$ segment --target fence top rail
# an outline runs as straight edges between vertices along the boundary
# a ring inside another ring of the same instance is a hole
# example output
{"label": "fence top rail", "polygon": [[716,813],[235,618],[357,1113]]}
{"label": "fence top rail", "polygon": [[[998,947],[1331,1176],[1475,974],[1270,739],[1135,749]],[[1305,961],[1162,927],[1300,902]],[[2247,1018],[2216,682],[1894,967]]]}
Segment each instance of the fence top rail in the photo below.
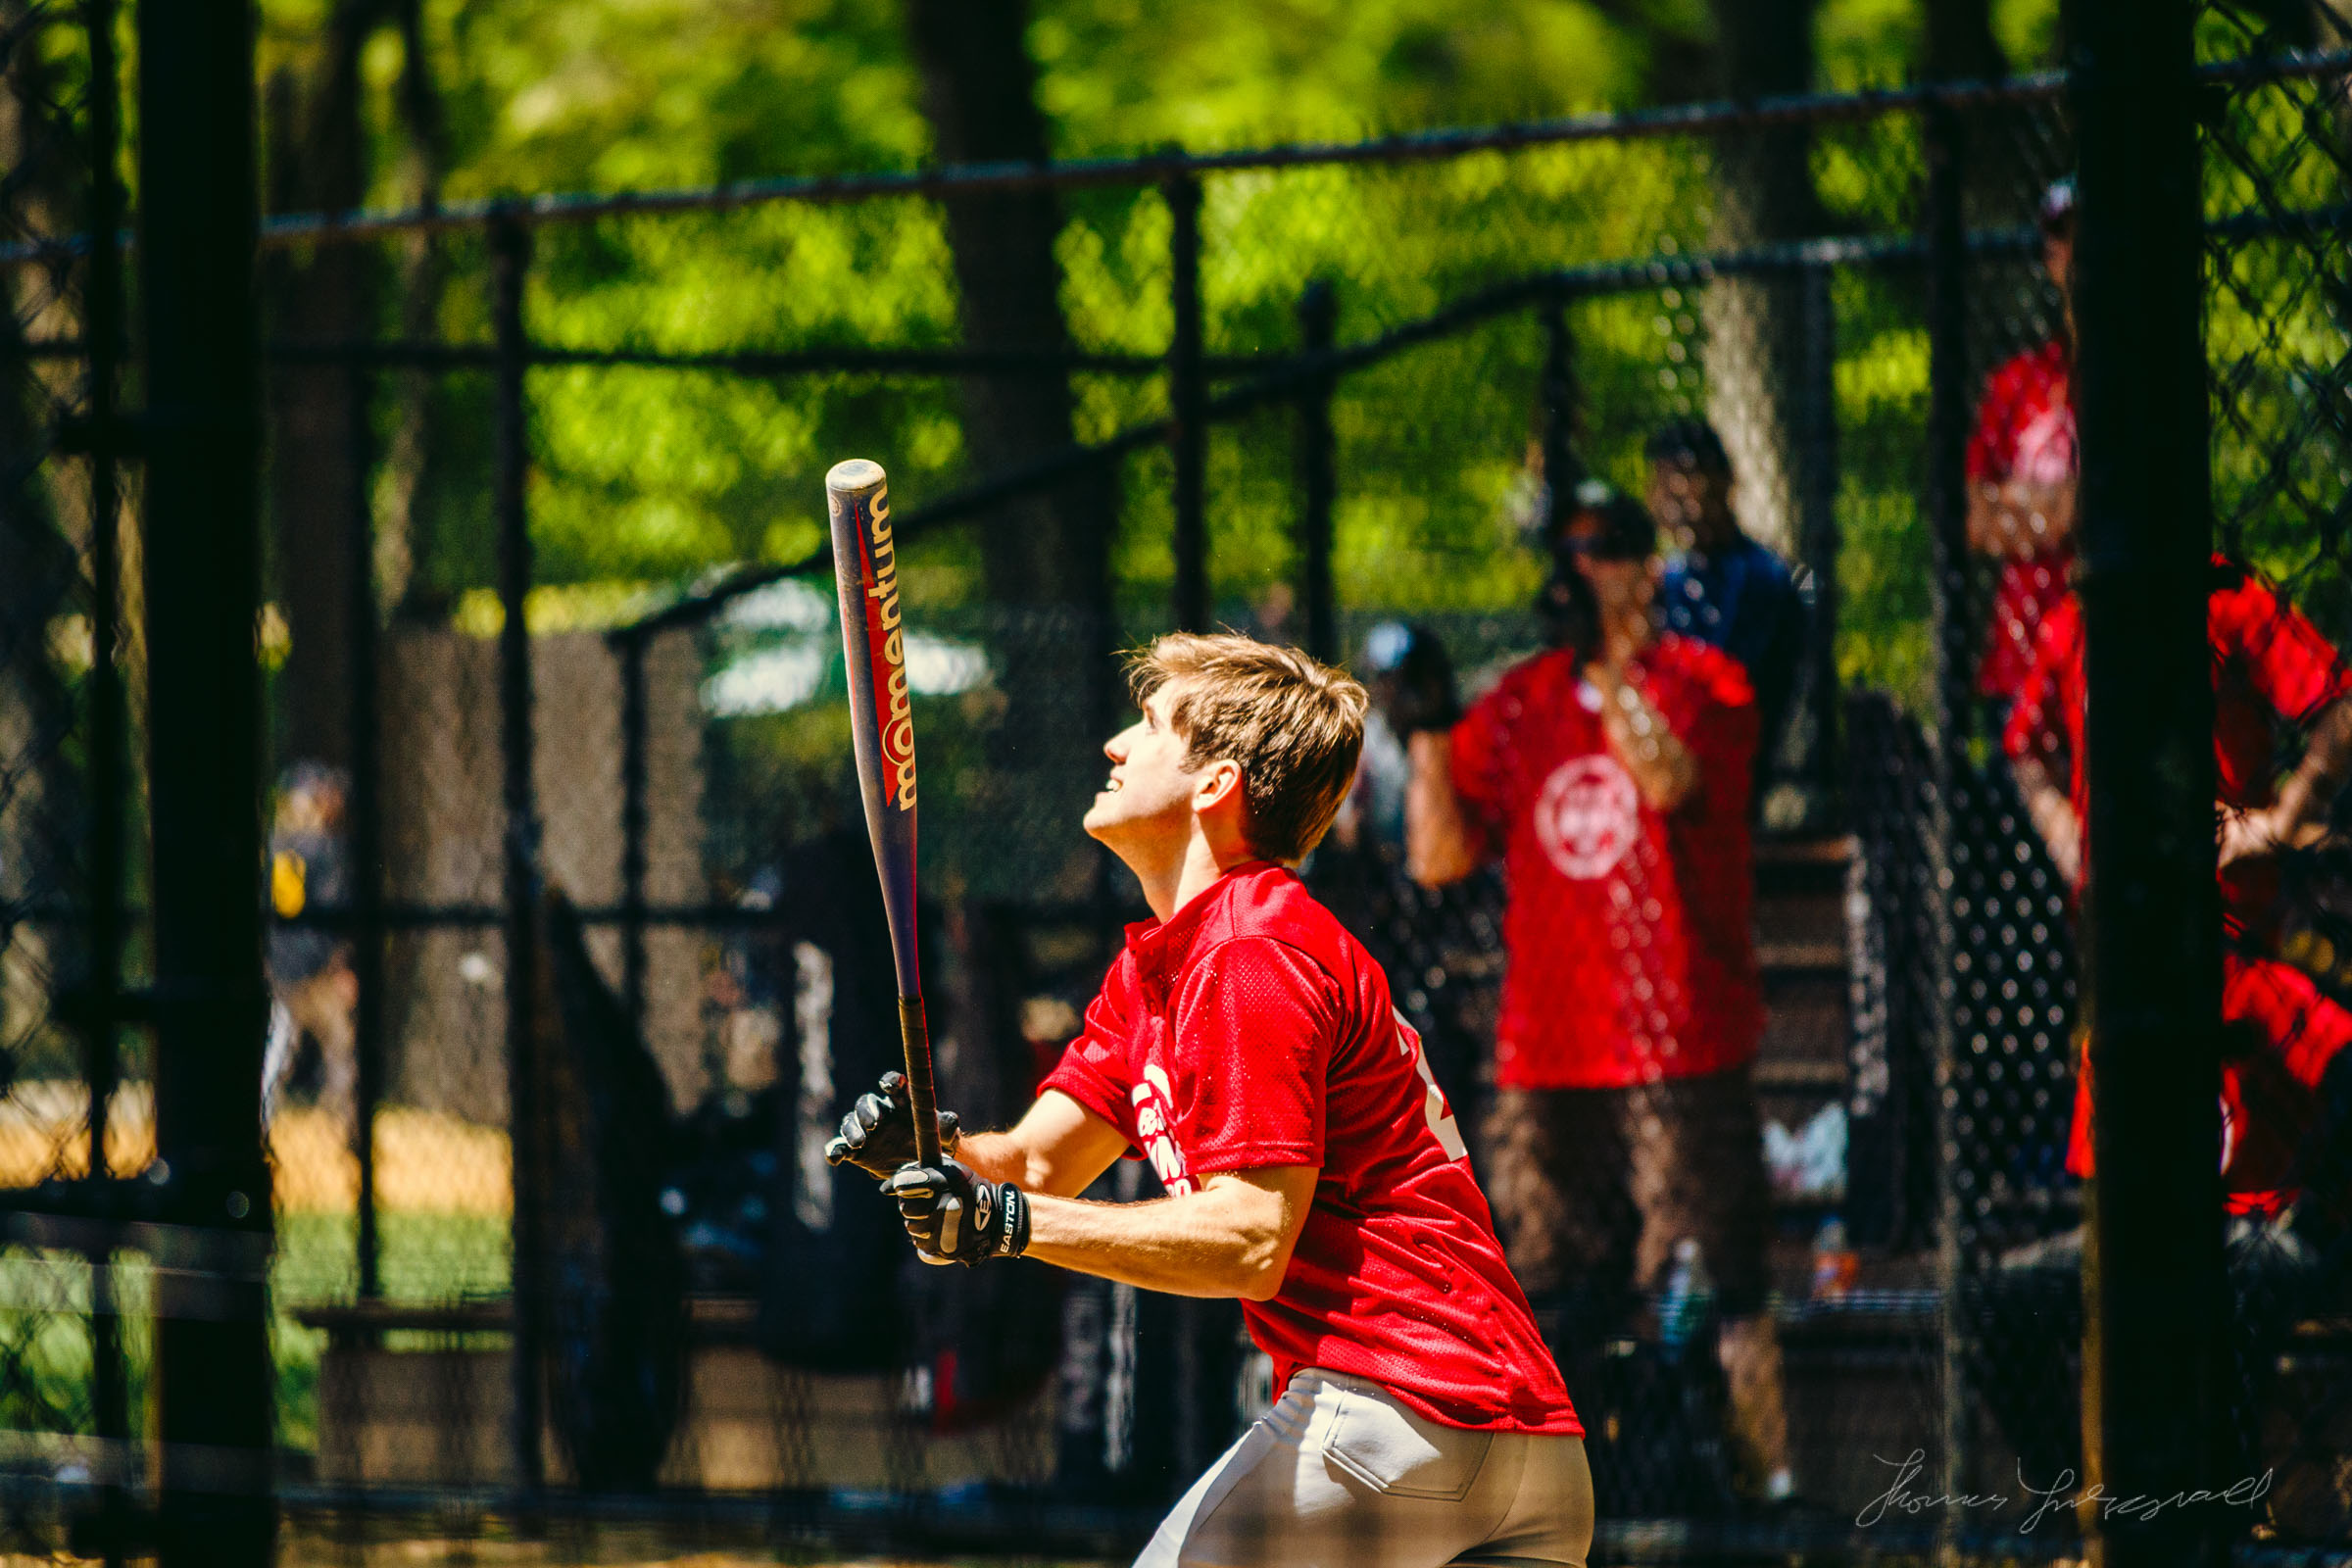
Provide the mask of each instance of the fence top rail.
{"label": "fence top rail", "polygon": [[[260,242],[267,248],[353,240],[402,233],[470,229],[502,222],[535,226],[614,217],[729,210],[784,202],[830,204],[888,197],[948,197],[968,192],[1145,185],[1209,173],[1303,167],[1409,163],[1561,143],[1699,133],[1784,124],[1841,122],[1933,105],[1965,108],[2053,99],[2067,89],[2064,72],[2046,72],[1995,81],[1932,83],[1833,94],[1805,94],[1578,115],[1544,121],[1396,134],[1352,142],[1293,143],[1217,153],[1178,153],[1047,163],[997,163],[894,172],[773,178],[688,189],[603,193],[543,193],[406,210],[283,215],[264,220]],[[2352,73],[2352,51],[2299,52],[2208,64],[2199,76],[2212,83]]]}

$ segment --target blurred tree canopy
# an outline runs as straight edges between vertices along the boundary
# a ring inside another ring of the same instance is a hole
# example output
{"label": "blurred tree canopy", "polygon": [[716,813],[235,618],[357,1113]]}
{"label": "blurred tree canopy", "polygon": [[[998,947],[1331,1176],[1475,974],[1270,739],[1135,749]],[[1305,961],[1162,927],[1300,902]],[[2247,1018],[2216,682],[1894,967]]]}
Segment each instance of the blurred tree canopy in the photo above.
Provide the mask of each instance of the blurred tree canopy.
{"label": "blurred tree canopy", "polygon": [[[269,126],[272,202],[388,205],[525,192],[687,186],[765,176],[916,167],[939,153],[903,0],[262,0],[265,90],[290,109]],[[1026,43],[1051,151],[1064,158],[1474,124],[1757,89],[1724,24],[1740,0],[1030,0]],[[820,538],[818,475],[853,449],[890,460],[904,510],[975,475],[969,392],[951,381],[842,375],[758,381],[662,369],[536,371],[532,516],[544,583],[660,585],[733,560],[796,557]],[[1207,182],[1203,281],[1211,353],[1282,352],[1296,344],[1295,300],[1314,277],[1336,282],[1343,341],[1361,339],[1492,281],[1546,267],[1709,244],[1706,146],[1662,140],[1479,157],[1404,168],[1226,175]],[[618,220],[541,230],[528,304],[532,334],[548,344],[672,350],[945,345],[964,340],[951,225],[932,204],[899,201]],[[1522,467],[1541,335],[1521,317],[1405,356],[1341,389],[1340,592],[1348,606],[1474,609],[1523,604],[1536,570],[1506,521]],[[383,375],[375,388],[375,498],[387,601],[436,616],[491,579],[486,379]],[[1821,89],[2046,66],[2054,50],[2056,0],[1774,0],[1805,32],[1795,70]],[[1084,349],[1159,354],[1169,333],[1165,207],[1155,191],[1097,190],[1066,196],[1054,248],[1068,338]],[[1703,395],[1695,368],[1676,378],[1659,341],[1693,336],[1668,290],[1574,311],[1592,457],[1629,483],[1639,425]],[[1221,612],[1288,571],[1288,418],[1276,414],[1216,431],[1209,501]],[[463,235],[370,254],[355,318],[323,328],[480,342],[488,333],[479,241]],[[1905,221],[1918,160],[1897,134],[1860,126],[1804,150],[1821,214],[1846,229]],[[1166,463],[1150,453],[1126,464],[1112,565],[1122,597],[1147,620],[1166,596]],[[1862,426],[1925,389],[1917,333],[1892,327],[1839,344],[1839,408]],[[1164,411],[1158,378],[1073,376],[1069,420],[1088,439]],[[959,535],[921,546],[907,563],[942,600],[986,592],[978,548]],[[322,101],[342,90],[360,153],[348,180],[320,182]],[[1891,586],[1903,616],[1909,523],[1892,523],[1854,570]],[[280,478],[281,507],[319,487]]]}

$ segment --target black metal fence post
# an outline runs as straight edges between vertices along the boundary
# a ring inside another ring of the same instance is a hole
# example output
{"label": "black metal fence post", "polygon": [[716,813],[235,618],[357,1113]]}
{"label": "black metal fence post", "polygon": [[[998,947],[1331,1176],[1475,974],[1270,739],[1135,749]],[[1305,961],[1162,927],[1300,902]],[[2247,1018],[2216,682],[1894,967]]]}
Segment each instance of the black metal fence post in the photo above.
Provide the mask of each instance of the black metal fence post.
{"label": "black metal fence post", "polygon": [[349,399],[352,492],[346,507],[349,565],[347,619],[352,740],[349,831],[352,872],[352,965],[357,991],[354,1013],[356,1068],[353,1142],[358,1173],[357,1264],[359,1297],[369,1300],[381,1295],[374,1125],[384,1087],[384,944],[379,648],[371,494],[373,441],[370,420],[372,378],[364,368],[353,369]]}
{"label": "black metal fence post", "polygon": [[[2088,799],[2085,949],[2097,1171],[2085,1290],[2089,1474],[2114,1497],[2227,1486],[2215,1435],[2229,1427],[2220,1391],[2226,1298],[2220,1187],[2221,910],[2216,881],[2214,709],[2206,612],[2212,535],[2201,259],[2201,186],[2191,0],[2083,0],[2069,12],[2081,195],[2076,272]],[[2243,1516],[2208,1507],[2175,1518],[2110,1514],[2099,1523],[2105,1568],[2224,1563]]]}
{"label": "black metal fence post", "polygon": [[505,845],[504,895],[506,1042],[514,1196],[512,1245],[512,1458],[516,1486],[528,1509],[544,1486],[541,1435],[541,1208],[535,1063],[537,966],[534,880],[537,829],[533,777],[532,658],[525,612],[534,569],[526,505],[528,459],[524,290],[532,243],[528,229],[509,216],[492,225],[492,313],[495,341],[496,513],[499,588],[504,616],[499,643]]}
{"label": "black metal fence post", "polygon": [[[1306,651],[1317,660],[1332,662],[1339,658],[1333,566],[1336,456],[1331,404],[1337,386],[1331,377],[1319,377],[1302,390],[1298,402],[1300,503],[1296,549],[1297,594],[1304,618]],[[1318,279],[1308,284],[1298,303],[1301,352],[1310,356],[1329,351],[1336,343],[1337,298],[1329,282]]]}
{"label": "black metal fence post", "polygon": [[1544,464],[1545,513],[1544,524],[1545,541],[1558,537],[1575,487],[1585,477],[1576,443],[1577,393],[1574,370],[1574,343],[1566,313],[1567,300],[1563,296],[1549,301],[1542,312],[1546,346],[1539,385],[1539,442]]}
{"label": "black metal fence post", "polygon": [[[94,1181],[111,1175],[106,1144],[120,1070],[119,1044],[123,938],[127,760],[126,707],[119,657],[118,623],[122,603],[119,389],[120,354],[122,342],[122,258],[116,239],[123,215],[119,177],[120,83],[114,0],[87,0],[84,18],[90,55],[89,121],[91,174],[88,270],[83,305],[88,382],[91,598],[91,662],[86,712],[90,879],[84,1070],[89,1099],[88,1170]],[[106,1448],[102,1471],[109,1514],[119,1512],[130,1464],[127,1384],[110,1248],[91,1255],[92,1422]],[[120,1546],[109,1543],[109,1563],[121,1560]]]}
{"label": "black metal fence post", "polygon": [[[1932,102],[1925,111],[1923,128],[1928,167],[1926,228],[1930,401],[1926,498],[1932,557],[1936,704],[1927,860],[1930,885],[1919,890],[1929,913],[1926,969],[1936,985],[1930,1029],[1936,1089],[1937,1281],[1939,1288],[1939,1482],[1947,1496],[1965,1492],[1970,1405],[1965,1354],[1969,1327],[1962,1300],[1966,1216],[1956,1169],[1957,1044],[1954,1033],[1953,810],[1965,781],[1973,700],[1970,676],[1975,630],[1970,614],[1965,449],[1969,417],[1966,326],[1966,241],[1962,206],[1963,156],[1957,120],[1945,105]],[[1958,1510],[1946,1510],[1938,1525],[1948,1546],[1957,1537]]]}
{"label": "black metal fence post", "polygon": [[632,633],[617,643],[621,681],[621,862],[623,1001],[630,1019],[642,1030],[644,1019],[646,969],[646,856],[648,762],[648,732],[645,666],[646,636]]}
{"label": "black metal fence post", "polygon": [[1205,630],[1211,613],[1205,500],[1207,425],[1200,270],[1201,187],[1197,179],[1187,174],[1167,181],[1162,187],[1172,220],[1170,247],[1173,324],[1167,370],[1173,427],[1170,440],[1173,463],[1174,566],[1173,612],[1178,629]]}
{"label": "black metal fence post", "polygon": [[1818,809],[1830,803],[1838,779],[1837,727],[1840,703],[1836,648],[1838,608],[1838,568],[1841,542],[1837,513],[1838,478],[1838,437],[1836,394],[1837,318],[1833,293],[1834,268],[1818,261],[1801,271],[1805,349],[1800,403],[1798,512],[1801,562],[1814,590],[1804,657],[1802,695],[1813,720],[1799,773]]}
{"label": "black metal fence post", "polygon": [[256,249],[258,232],[252,7],[241,0],[189,0],[139,7],[139,286],[146,361],[144,562],[152,861],[156,1134],[174,1210],[202,1264],[155,1271],[157,1423],[161,1461],[160,1562],[267,1565],[275,1536],[271,1459],[274,1379],[268,1337],[267,1265],[271,1244],[270,1171],[264,1156],[260,1088],[268,1003],[262,967],[261,684],[254,641],[260,599]]}

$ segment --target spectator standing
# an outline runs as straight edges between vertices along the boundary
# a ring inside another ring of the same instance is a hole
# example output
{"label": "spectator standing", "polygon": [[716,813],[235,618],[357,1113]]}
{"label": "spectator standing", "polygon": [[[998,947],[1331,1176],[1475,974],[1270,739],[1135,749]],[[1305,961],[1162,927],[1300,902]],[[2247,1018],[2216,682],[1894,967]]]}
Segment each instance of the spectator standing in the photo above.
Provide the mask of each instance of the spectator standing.
{"label": "spectator standing", "polygon": [[1416,701],[1397,720],[1409,736],[1408,861],[1416,880],[1443,885],[1499,858],[1511,892],[1502,933],[1508,957],[1494,1047],[1496,1101],[1488,1127],[1490,1188],[1512,1265],[1560,1345],[1593,1344],[1622,1333],[1632,1289],[1657,1289],[1680,1243],[1693,1240],[1715,1283],[1737,1452],[1752,1490],[1769,1499],[1790,1493],[1779,1348],[1766,1307],[1769,1197],[1751,1071],[1764,1014],[1750,925],[1749,782],[1757,731],[1750,682],[1735,661],[1705,642],[1653,628],[1655,524],[1631,498],[1581,488],[1563,532],[1554,648],[1514,667],[1449,730],[1440,705]]}
{"label": "spectator standing", "polygon": [[1979,694],[1998,706],[2011,703],[2034,665],[2037,630],[2043,617],[2066,594],[2074,552],[2079,464],[2074,404],[2072,261],[2075,230],[2075,191],[2070,179],[2049,186],[2039,213],[2043,267],[2062,303],[2060,330],[2050,339],[2005,362],[1989,376],[1966,453],[1968,546],[2000,563],[2000,574],[1978,676]]}
{"label": "spectator standing", "polygon": [[[2321,1291],[2343,1221],[2343,1114],[2352,1102],[2352,1013],[2322,993],[2307,974],[2276,956],[2281,889],[2278,852],[2313,844],[2352,766],[2352,671],[2310,621],[2245,569],[2216,557],[2208,598],[2208,634],[2214,682],[2219,882],[2224,925],[2221,1174],[2228,1214],[2238,1446],[2250,1464],[2271,1345]],[[1981,1317],[1979,1377],[2035,1486],[2080,1463],[2081,1421],[2075,1380],[2064,1373],[2082,1331],[2081,1229],[2006,1255],[1988,1287]],[[2088,785],[2082,762],[2087,695],[2082,603],[2070,593],[2055,604],[2040,625],[2034,662],[2020,684],[2001,738],[2030,815],[2060,870],[2079,891],[2085,886]],[[2079,1075],[2067,1169],[2093,1178],[2093,1080],[2086,1064]],[[2280,781],[2276,760],[2292,735],[2305,737],[2299,763]]]}
{"label": "spectator standing", "polygon": [[350,883],[344,827],[349,782],[341,770],[308,760],[291,765],[282,777],[270,844],[270,900],[275,917],[268,938],[268,967],[273,1003],[262,1086],[266,1116],[273,1111],[297,1063],[301,1039],[306,1035],[319,1046],[322,1071],[319,1106],[339,1118],[351,1114],[357,1084],[356,1005],[359,992],[347,938],[317,923],[288,924],[304,916],[349,905]]}
{"label": "spectator standing", "polygon": [[1703,419],[1682,417],[1659,428],[1646,443],[1649,507],[1674,546],[1659,588],[1660,616],[1667,630],[1719,648],[1742,666],[1755,693],[1759,744],[1750,794],[1760,801],[1785,731],[1803,655],[1808,609],[1793,575],[1780,556],[1742,531],[1734,509],[1735,474],[1719,433]]}

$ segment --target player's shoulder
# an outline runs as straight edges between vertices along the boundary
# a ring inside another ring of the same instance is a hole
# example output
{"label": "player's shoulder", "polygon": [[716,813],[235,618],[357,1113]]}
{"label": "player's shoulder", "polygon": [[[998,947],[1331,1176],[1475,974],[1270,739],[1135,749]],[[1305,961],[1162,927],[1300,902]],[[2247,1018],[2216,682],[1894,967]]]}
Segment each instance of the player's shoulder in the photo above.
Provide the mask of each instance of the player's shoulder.
{"label": "player's shoulder", "polygon": [[1754,703],[1753,686],[1743,665],[1735,658],[1703,640],[1672,631],[1661,632],[1644,661],[1655,678],[1662,678],[1695,691],[1719,706],[1736,707]]}
{"label": "player's shoulder", "polygon": [[1573,655],[1568,649],[1550,649],[1530,656],[1508,665],[1473,706],[1506,720],[1531,712],[1541,713],[1573,687],[1578,672]]}
{"label": "player's shoulder", "polygon": [[1305,961],[1336,983],[1354,970],[1364,950],[1350,932],[1306,887],[1296,873],[1277,864],[1263,863],[1230,874],[1217,919],[1205,928],[1195,957],[1212,970],[1283,953]]}
{"label": "player's shoulder", "polygon": [[2001,363],[1988,379],[1988,386],[1995,392],[2017,394],[2066,380],[2071,372],[2071,359],[2064,342],[2051,339],[2020,351]]}

